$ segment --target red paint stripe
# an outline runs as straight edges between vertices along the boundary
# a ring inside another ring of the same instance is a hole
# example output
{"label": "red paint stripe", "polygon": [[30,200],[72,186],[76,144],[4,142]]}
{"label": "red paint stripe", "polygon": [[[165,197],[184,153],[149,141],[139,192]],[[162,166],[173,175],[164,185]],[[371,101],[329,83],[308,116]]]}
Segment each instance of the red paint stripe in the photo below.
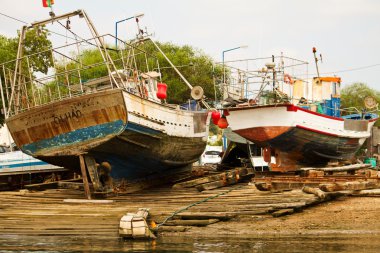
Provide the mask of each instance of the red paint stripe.
{"label": "red paint stripe", "polygon": [[326,132],[310,128],[298,125],[296,125],[296,127],[302,129],[310,131],[321,134],[331,136],[338,137],[339,135]]}
{"label": "red paint stripe", "polygon": [[322,117],[331,119],[340,121],[344,121],[344,119],[340,118],[327,115],[316,112],[306,109],[296,106],[294,106],[298,108],[297,109],[305,112],[308,113]]}
{"label": "red paint stripe", "polygon": [[[228,111],[234,111],[250,109],[257,109],[275,107],[287,107],[287,111],[292,111],[297,112],[297,110],[300,110],[304,112],[312,114],[318,116],[331,119],[340,121],[344,121],[344,119],[323,114],[306,109],[303,108],[292,104],[278,104],[274,105],[256,106],[247,107],[244,107],[228,108],[227,112]],[[371,119],[370,118],[369,122],[377,121],[378,120],[378,116],[377,118]]]}

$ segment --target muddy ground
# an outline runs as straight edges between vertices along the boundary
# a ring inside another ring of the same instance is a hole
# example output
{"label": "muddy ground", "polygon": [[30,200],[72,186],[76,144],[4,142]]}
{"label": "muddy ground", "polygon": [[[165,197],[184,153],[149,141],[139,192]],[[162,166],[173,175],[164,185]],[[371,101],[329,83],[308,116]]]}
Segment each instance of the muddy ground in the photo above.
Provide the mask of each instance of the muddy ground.
{"label": "muddy ground", "polygon": [[207,226],[207,228],[196,227],[184,233],[189,235],[208,236],[235,235],[266,236],[323,235],[330,235],[334,234],[339,235],[380,235],[380,197],[341,197],[341,198],[304,209],[303,211],[291,215],[275,218],[270,215],[264,215],[246,216],[226,222],[221,222]]}

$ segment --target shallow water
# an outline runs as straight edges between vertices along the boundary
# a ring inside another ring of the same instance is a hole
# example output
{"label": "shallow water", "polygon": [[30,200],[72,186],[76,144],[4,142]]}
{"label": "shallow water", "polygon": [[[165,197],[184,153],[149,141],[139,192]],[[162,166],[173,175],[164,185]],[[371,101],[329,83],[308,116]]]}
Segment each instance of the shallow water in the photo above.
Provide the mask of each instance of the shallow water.
{"label": "shallow water", "polygon": [[378,235],[312,236],[293,236],[281,237],[247,238],[234,237],[222,238],[161,237],[155,240],[147,241],[131,240],[125,241],[114,238],[108,238],[96,239],[81,237],[67,237],[49,236],[37,237],[5,235],[0,235],[0,252],[71,252],[86,251],[119,252],[195,252],[201,253],[234,252],[323,252],[379,252],[380,246],[380,239]]}

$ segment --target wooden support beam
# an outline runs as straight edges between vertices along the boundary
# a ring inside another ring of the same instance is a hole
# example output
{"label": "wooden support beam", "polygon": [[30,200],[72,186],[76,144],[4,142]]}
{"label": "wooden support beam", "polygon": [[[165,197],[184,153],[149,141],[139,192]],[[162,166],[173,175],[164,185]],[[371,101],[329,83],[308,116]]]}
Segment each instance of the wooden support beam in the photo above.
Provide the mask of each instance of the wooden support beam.
{"label": "wooden support beam", "polygon": [[94,158],[90,156],[84,155],[84,157],[85,163],[91,179],[92,184],[94,188],[95,192],[101,192],[103,189],[102,185],[100,182],[98,173],[96,163]]}
{"label": "wooden support beam", "polygon": [[91,194],[88,181],[86,169],[84,158],[84,156],[83,155],[79,155],[80,164],[82,176],[84,189],[85,195],[85,196],[87,199],[91,199]]}

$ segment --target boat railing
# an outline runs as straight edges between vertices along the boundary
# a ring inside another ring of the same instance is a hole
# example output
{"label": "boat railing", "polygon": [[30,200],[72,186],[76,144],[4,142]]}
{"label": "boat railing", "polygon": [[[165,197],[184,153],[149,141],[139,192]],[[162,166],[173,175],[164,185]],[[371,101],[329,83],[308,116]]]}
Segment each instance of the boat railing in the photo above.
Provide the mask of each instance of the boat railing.
{"label": "boat railing", "polygon": [[223,69],[223,77],[216,77],[220,91],[224,99],[228,97],[235,99],[240,99],[253,100],[257,103],[270,103],[271,98],[265,99],[261,99],[263,94],[269,91],[277,94],[279,99],[294,102],[306,96],[308,83],[308,63],[304,61],[282,55],[276,56],[228,61],[222,63],[218,63]]}
{"label": "boat railing", "polygon": [[[149,64],[147,67],[146,53],[133,45],[121,40],[118,49],[109,47],[104,43],[105,47],[97,47],[95,41],[98,40],[116,39],[113,35],[107,34],[88,39],[84,39],[71,43],[32,54],[23,56],[17,59],[0,64],[0,83],[3,101],[6,101],[6,106],[7,116],[14,115],[28,109],[72,97],[79,96],[83,94],[96,92],[107,89],[124,88],[130,92],[145,95],[144,84],[140,74],[144,72],[150,72]],[[51,64],[46,74],[34,70],[32,65],[35,60],[41,59],[42,56]],[[109,58],[104,58],[99,50],[107,51]],[[21,66],[16,72],[17,65]]]}

